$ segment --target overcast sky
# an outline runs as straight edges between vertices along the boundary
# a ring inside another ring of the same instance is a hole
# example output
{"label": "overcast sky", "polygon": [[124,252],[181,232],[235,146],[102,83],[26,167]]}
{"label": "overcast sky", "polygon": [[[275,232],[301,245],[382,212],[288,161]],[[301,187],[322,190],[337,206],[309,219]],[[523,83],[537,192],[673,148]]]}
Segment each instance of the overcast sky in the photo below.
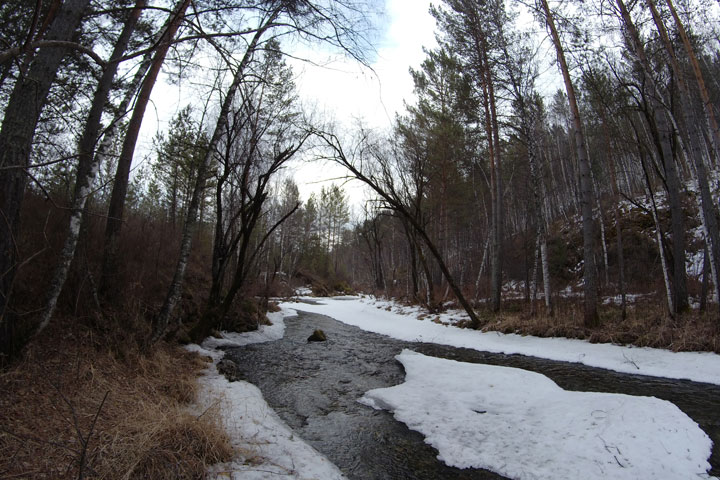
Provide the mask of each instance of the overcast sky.
{"label": "overcast sky", "polygon": [[[409,67],[418,68],[424,58],[423,46],[431,48],[436,45],[434,36],[435,22],[429,12],[430,0],[387,0],[377,32],[376,53],[370,69],[338,53],[333,54],[322,48],[313,48],[285,45],[284,48],[293,50],[293,56],[309,59],[312,63],[288,59],[297,75],[296,81],[299,95],[305,107],[313,110],[325,118],[350,127],[356,118],[373,128],[389,128],[397,112],[402,112],[404,101],[412,102],[413,88]],[[197,103],[197,87],[189,80],[179,85],[173,86],[158,84],[152,95],[152,104],[147,113],[135,157],[134,169],[141,165],[152,155],[152,140],[156,133],[166,129],[171,118],[188,103]],[[295,177],[304,198],[345,174],[341,169],[326,165],[296,163],[287,174]],[[351,194],[354,205],[360,203],[363,196],[358,185],[347,184],[343,187]]]}
{"label": "overcast sky", "polygon": [[[321,52],[302,50],[298,56],[311,59],[322,66],[297,61],[291,62],[298,76],[297,81],[299,93],[307,108],[315,109],[325,118],[350,128],[357,119],[372,128],[390,128],[397,112],[402,112],[405,100],[412,103],[413,95],[413,84],[409,71],[409,67],[418,68],[424,59],[423,47],[431,48],[436,45],[434,34],[435,20],[429,13],[430,0],[386,0],[383,27],[380,31],[373,63],[368,68],[351,59],[341,56],[329,57]],[[292,172],[304,198],[332,182],[339,183],[346,173],[343,169],[330,165],[296,165]],[[343,185],[356,208],[363,200],[365,195],[359,182],[350,182]]]}
{"label": "overcast sky", "polygon": [[[320,110],[335,116],[338,122],[350,117],[360,117],[373,127],[389,127],[396,112],[403,108],[403,100],[412,97],[412,81],[408,71],[410,66],[418,68],[424,57],[422,46],[431,47],[436,45],[434,36],[435,22],[429,13],[430,2],[426,0],[387,0],[384,15],[385,21],[376,46],[377,54],[371,70],[346,57],[337,57],[324,66],[313,66],[306,63],[293,62],[298,78],[298,86],[301,94],[306,101],[315,102]],[[299,55],[324,63],[328,58],[322,54],[304,51]]]}

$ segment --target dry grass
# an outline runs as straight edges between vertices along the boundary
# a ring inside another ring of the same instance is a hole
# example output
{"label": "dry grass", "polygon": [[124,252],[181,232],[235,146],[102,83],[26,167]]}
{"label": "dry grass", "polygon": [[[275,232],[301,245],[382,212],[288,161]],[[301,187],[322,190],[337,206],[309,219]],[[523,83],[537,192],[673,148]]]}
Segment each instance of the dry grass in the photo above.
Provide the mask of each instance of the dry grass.
{"label": "dry grass", "polygon": [[195,399],[196,377],[205,365],[198,357],[174,346],[160,344],[150,354],[144,354],[129,340],[118,349],[118,342],[124,337],[66,320],[56,322],[29,346],[21,362],[0,374],[0,478],[62,479],[66,478],[143,479],[204,478],[206,465],[229,459],[233,453],[216,411],[208,411],[198,417],[189,413],[188,406]]}
{"label": "dry grass", "polygon": [[619,307],[605,306],[600,308],[601,324],[599,328],[589,329],[583,326],[581,305],[574,302],[567,302],[557,307],[556,313],[552,318],[541,311],[537,316],[531,316],[526,312],[527,308],[511,308],[511,312],[506,311],[489,318],[484,330],[544,337],[561,337],[586,339],[594,343],[611,343],[644,347],[663,348],[675,351],[708,351],[720,353],[720,324],[716,314],[693,312],[686,313],[679,319],[674,320],[667,315],[663,308],[650,301],[637,303],[628,309],[627,316],[623,321]]}

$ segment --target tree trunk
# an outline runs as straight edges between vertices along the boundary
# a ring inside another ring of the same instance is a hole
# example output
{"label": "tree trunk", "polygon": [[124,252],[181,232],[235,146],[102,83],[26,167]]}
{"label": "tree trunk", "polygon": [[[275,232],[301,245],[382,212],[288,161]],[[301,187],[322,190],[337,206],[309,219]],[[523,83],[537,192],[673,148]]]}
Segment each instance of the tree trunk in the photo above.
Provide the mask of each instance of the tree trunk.
{"label": "tree trunk", "polygon": [[135,27],[145,5],[145,0],[137,0],[134,8],[130,13],[117,40],[109,61],[106,66],[98,83],[88,115],[83,133],[78,145],[78,162],[76,174],[76,181],[67,236],[47,293],[45,308],[35,332],[35,335],[45,328],[53,315],[58,298],[65,283],[78,241],[87,199],[90,194],[100,166],[101,157],[94,152],[100,131],[102,114],[109,96],[119,63],[113,59],[119,59],[126,50]]}
{"label": "tree trunk", "polygon": [[488,88],[492,134],[495,168],[494,184],[495,194],[494,210],[495,226],[493,232],[495,237],[493,242],[494,244],[493,255],[491,264],[492,276],[491,308],[493,312],[498,312],[501,307],[503,249],[504,231],[504,219],[501,159],[499,132],[496,108],[496,102],[492,74],[487,55],[487,47],[483,45],[483,58],[485,66],[485,78]]}
{"label": "tree trunk", "polygon": [[[100,156],[100,164],[104,163],[109,155],[119,127],[122,119],[126,114],[130,105],[142,83],[151,64],[152,58],[152,52],[148,52],[143,57],[139,66],[132,79],[126,88],[125,93],[118,107],[117,112],[106,129],[99,143],[96,155]],[[159,43],[165,30],[161,30],[160,33],[153,43]]]}
{"label": "tree trunk", "polygon": [[[6,106],[0,131],[0,167],[7,168],[0,177],[0,213],[2,217],[0,224],[0,353],[14,353],[13,333],[14,315],[8,309],[17,266],[17,247],[16,240],[19,236],[20,222],[20,213],[26,186],[32,144],[36,126],[50,90],[62,61],[68,51],[62,48],[44,48],[39,51],[32,60],[27,75],[18,78]],[[66,0],[50,26],[45,39],[66,41],[71,39],[78,28],[89,4],[89,0]]]}
{"label": "tree trunk", "polygon": [[610,173],[613,209],[613,214],[616,233],[616,250],[618,265],[618,291],[621,297],[621,318],[625,321],[627,314],[626,296],[625,287],[624,252],[622,233],[621,215],[619,206],[620,198],[619,188],[612,153],[612,145],[609,133],[607,119],[604,111],[600,112],[602,122],[603,136],[607,159],[607,167]]}
{"label": "tree trunk", "polygon": [[551,295],[551,282],[549,268],[549,262],[547,244],[547,237],[543,236],[541,239],[540,247],[543,278],[544,293],[544,297],[547,313],[550,317],[554,316],[554,310]]}
{"label": "tree trunk", "polygon": [[586,154],[585,143],[580,114],[573,86],[561,41],[555,26],[554,19],[546,0],[541,0],[542,5],[555,48],[562,73],[573,119],[575,146],[578,162],[578,167],[580,178],[580,198],[583,228],[584,287],[584,317],[585,325],[591,328],[599,325],[599,319],[597,311],[597,271],[594,256],[594,227],[592,215],[592,188],[590,178],[590,165]]}
{"label": "tree trunk", "polygon": [[704,246],[703,258],[702,277],[699,311],[703,312],[707,310],[707,301],[709,286],[709,280],[710,276],[709,271],[711,269],[710,264],[707,243],[707,241]]}
{"label": "tree trunk", "polygon": [[536,304],[537,302],[538,280],[538,273],[540,257],[540,245],[541,239],[539,233],[536,236],[535,247],[533,251],[533,261],[531,277],[531,286],[529,287],[530,303],[530,313],[531,317],[535,317],[537,313],[537,308]]}
{"label": "tree trunk", "polygon": [[640,138],[636,131],[636,139],[638,146],[638,151],[645,181],[644,189],[647,197],[650,201],[651,205],[651,211],[656,231],[656,244],[657,242],[660,257],[664,283],[666,290],[666,297],[669,314],[674,317],[676,310],[674,303],[673,289],[671,284],[668,263],[666,259],[665,247],[663,238],[661,225],[657,213],[657,208],[652,189],[652,186],[646,165],[645,158],[640,147]]}
{"label": "tree trunk", "polygon": [[[705,116],[713,147],[716,159],[720,160],[720,132],[713,108],[713,104],[706,86],[700,66],[683,24],[677,13],[675,8],[671,0],[665,0],[672,15],[678,31],[691,64],[703,105]],[[653,12],[653,16],[656,17],[656,11],[652,0],[646,0]],[[674,62],[673,67],[677,67],[677,62]],[[680,75],[679,68],[676,74]]]}
{"label": "tree trunk", "polygon": [[488,235],[485,242],[482,255],[481,262],[475,284],[475,298],[476,302],[479,298],[480,292],[480,285],[482,277],[483,272],[484,272],[487,259],[488,255],[490,240],[490,235]]}
{"label": "tree trunk", "polygon": [[115,290],[113,284],[119,272],[119,250],[125,203],[128,187],[129,177],[133,156],[146,109],[152,92],[170,46],[182,22],[186,10],[190,4],[191,0],[180,0],[167,22],[167,27],[154,55],[147,74],[144,79],[130,120],[126,131],[121,152],[119,157],[111,195],[105,232],[103,261],[100,292],[106,296]]}

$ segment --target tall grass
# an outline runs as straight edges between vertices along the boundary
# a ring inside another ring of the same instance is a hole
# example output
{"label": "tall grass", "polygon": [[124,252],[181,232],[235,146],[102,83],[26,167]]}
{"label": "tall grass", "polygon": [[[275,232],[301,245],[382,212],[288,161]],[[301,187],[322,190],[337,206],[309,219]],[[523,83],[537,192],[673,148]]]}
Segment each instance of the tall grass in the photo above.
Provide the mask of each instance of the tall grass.
{"label": "tall grass", "polygon": [[204,361],[176,346],[161,344],[145,354],[125,333],[115,328],[99,329],[78,323],[76,319],[66,318],[54,322],[50,328],[28,346],[22,360],[0,375],[0,478],[75,479],[190,479],[203,478],[207,464],[228,460],[233,453],[216,411],[210,410],[199,416],[191,414],[189,407],[194,400],[197,386],[196,377],[205,366]]}

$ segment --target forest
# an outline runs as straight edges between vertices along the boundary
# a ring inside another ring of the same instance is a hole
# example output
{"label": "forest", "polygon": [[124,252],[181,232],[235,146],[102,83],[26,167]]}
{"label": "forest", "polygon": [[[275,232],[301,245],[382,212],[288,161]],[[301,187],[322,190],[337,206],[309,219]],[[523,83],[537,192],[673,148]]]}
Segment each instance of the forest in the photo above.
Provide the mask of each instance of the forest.
{"label": "forest", "polygon": [[[112,437],[112,411],[125,412],[141,394],[153,405],[160,390],[182,405],[199,365],[176,345],[199,342],[216,332],[257,330],[276,301],[307,287],[317,296],[367,294],[421,307],[432,316],[453,308],[465,311],[465,328],[720,353],[720,95],[720,3],[709,0],[438,0],[429,8],[436,22],[437,47],[426,49],[423,63],[409,70],[415,92],[387,129],[331,121],[305,106],[297,88],[298,45],[332,51],[371,70],[384,2],[369,0],[4,0],[0,5],[0,361],[2,372],[0,456],[28,460],[43,444],[20,419],[32,414],[17,404],[36,378],[49,377],[45,402],[72,413],[67,448],[53,461],[68,469],[64,475],[101,477],[118,468],[160,478],[164,467],[150,460],[142,467],[97,459],[115,456],[90,450],[90,436]],[[149,149],[138,146],[142,125],[154,116],[152,94],[171,85],[184,87],[187,103],[156,134]],[[298,163],[342,167],[344,175],[304,199],[290,167]],[[105,407],[109,382],[129,371],[163,383]],[[367,196],[360,202],[345,191],[347,182],[362,182]],[[17,460],[0,465],[0,474],[21,471]],[[103,380],[78,373],[81,369],[106,370]],[[171,370],[188,370],[181,388]],[[65,388],[91,391],[75,399]]]}

